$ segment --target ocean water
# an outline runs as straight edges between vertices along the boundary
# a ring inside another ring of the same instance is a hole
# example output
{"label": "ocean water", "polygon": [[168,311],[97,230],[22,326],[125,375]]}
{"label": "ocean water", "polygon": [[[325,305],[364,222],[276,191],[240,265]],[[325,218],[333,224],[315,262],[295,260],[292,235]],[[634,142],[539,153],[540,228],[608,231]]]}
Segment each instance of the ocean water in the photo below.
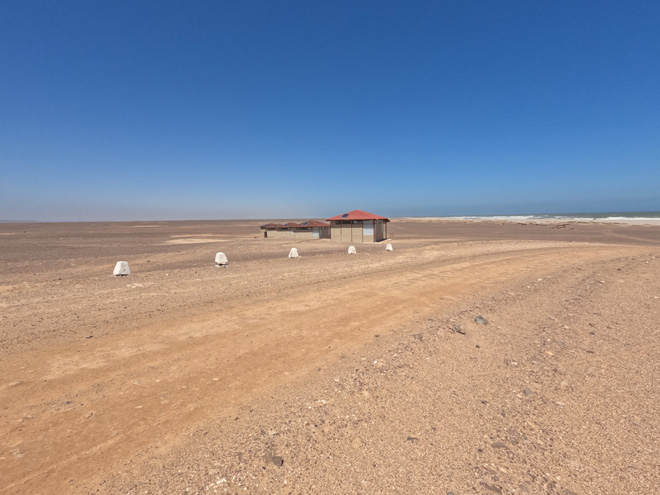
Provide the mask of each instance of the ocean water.
{"label": "ocean water", "polygon": [[454,216],[445,218],[472,220],[492,220],[515,221],[554,220],[555,221],[577,221],[594,222],[592,221],[621,222],[631,221],[640,222],[645,221],[656,222],[660,221],[660,211],[647,211],[643,212],[609,212],[587,213],[558,213],[540,214],[518,215],[486,215]]}

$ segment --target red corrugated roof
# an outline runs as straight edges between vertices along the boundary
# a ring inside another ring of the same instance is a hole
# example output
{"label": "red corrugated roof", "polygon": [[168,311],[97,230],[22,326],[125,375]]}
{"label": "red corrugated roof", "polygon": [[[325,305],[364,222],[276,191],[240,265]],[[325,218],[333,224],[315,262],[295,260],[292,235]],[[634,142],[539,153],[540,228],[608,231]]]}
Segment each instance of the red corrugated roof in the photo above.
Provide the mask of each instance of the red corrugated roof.
{"label": "red corrugated roof", "polygon": [[389,221],[388,218],[377,215],[360,210],[354,210],[347,213],[339,215],[326,219],[326,221],[352,220],[382,220]]}
{"label": "red corrugated roof", "polygon": [[331,227],[330,226],[330,224],[314,220],[310,220],[305,222],[301,224],[302,227],[313,228]]}

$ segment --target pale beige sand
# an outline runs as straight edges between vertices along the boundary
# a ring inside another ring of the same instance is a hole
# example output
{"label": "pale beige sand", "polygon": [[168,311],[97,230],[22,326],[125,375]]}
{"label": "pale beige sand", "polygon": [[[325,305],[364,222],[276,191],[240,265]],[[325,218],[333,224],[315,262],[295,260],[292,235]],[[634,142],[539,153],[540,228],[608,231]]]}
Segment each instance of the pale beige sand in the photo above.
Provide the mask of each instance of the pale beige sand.
{"label": "pale beige sand", "polygon": [[169,240],[164,242],[164,244],[176,245],[179,244],[193,244],[214,243],[227,242],[227,239],[220,239],[208,237],[196,238],[191,238],[185,237],[183,238],[178,238]]}
{"label": "pale beige sand", "polygon": [[[394,252],[386,253],[384,244],[358,245],[358,256],[346,256],[346,246],[324,240],[294,242],[260,237],[258,222],[163,222],[143,230],[135,223],[0,225],[2,262],[0,270],[0,451],[1,493],[580,493],[656,493],[660,484],[658,398],[660,295],[660,228],[615,225],[573,225],[563,229],[540,225],[392,222]],[[166,244],[175,239],[204,239],[211,236],[227,241],[219,244]],[[110,277],[115,261],[129,260],[131,276]],[[213,267],[216,251],[227,253],[230,268]],[[292,261],[285,257],[294,245],[304,257]],[[490,322],[479,326],[473,319],[480,314]]]}

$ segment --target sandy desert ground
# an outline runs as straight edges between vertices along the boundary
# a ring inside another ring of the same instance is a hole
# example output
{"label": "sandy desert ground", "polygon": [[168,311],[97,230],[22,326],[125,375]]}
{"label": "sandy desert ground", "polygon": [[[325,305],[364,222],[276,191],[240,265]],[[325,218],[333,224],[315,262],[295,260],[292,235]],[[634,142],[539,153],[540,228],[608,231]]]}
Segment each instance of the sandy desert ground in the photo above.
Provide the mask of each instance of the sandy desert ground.
{"label": "sandy desert ground", "polygon": [[[358,255],[346,255],[347,246],[326,240],[296,241],[262,238],[256,221],[29,224],[0,224],[0,494],[292,493],[583,494],[660,494],[660,227],[601,224],[513,224],[400,220],[390,223],[394,252],[386,252],[384,243],[357,245]],[[115,262],[129,261],[131,276],[111,277]],[[216,268],[212,261],[219,250],[228,254],[230,268]],[[297,247],[303,258],[287,259],[289,248]]]}

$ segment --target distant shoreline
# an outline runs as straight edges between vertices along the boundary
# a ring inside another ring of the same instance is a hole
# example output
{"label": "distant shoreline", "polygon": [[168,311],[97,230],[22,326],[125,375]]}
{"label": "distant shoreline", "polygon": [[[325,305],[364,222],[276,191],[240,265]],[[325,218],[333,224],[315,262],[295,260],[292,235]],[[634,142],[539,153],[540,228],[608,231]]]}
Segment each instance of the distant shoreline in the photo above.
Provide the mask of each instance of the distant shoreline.
{"label": "distant shoreline", "polygon": [[391,219],[396,221],[419,222],[488,222],[507,223],[530,224],[555,224],[598,223],[615,224],[660,226],[660,212],[644,212],[647,216],[622,213],[605,214],[545,215],[508,215],[486,216],[439,216],[417,217],[399,217]]}
{"label": "distant shoreline", "polygon": [[[501,215],[472,215],[450,216],[412,216],[390,217],[391,221],[414,222],[465,222],[469,223],[486,222],[527,224],[611,224],[660,226],[660,211],[653,211],[649,212],[614,212],[592,213],[558,214]],[[155,220],[151,219],[135,220],[60,220],[53,221],[45,220],[0,220],[0,224],[14,225],[47,224],[89,224],[106,223],[147,224],[151,225],[135,225],[145,227],[155,227],[164,223],[176,222],[180,223],[217,222],[248,222],[261,223],[278,220],[271,218],[249,218],[237,219],[197,219]],[[299,217],[300,221],[307,219],[323,217]]]}

